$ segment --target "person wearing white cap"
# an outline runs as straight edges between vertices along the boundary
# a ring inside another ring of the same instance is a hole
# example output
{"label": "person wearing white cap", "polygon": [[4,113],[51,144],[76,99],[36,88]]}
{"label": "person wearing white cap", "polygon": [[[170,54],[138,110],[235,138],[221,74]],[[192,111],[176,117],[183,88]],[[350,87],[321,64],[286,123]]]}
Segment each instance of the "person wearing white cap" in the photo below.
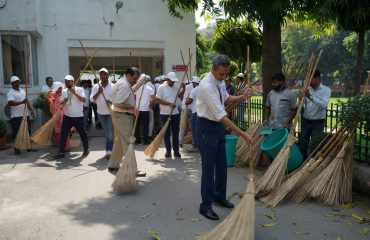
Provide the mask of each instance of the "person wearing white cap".
{"label": "person wearing white cap", "polygon": [[153,105],[155,98],[156,93],[155,82],[149,75],[146,75],[147,79],[148,77],[147,84],[153,91],[152,102],[151,100],[149,111],[149,128],[148,137],[151,141],[153,139],[154,121],[154,116]]}
{"label": "person wearing white cap", "polygon": [[65,150],[66,142],[68,138],[71,128],[75,127],[80,136],[83,146],[83,152],[82,156],[88,156],[89,152],[88,140],[86,132],[84,128],[84,123],[83,104],[86,99],[84,92],[84,90],[80,87],[75,86],[73,76],[67,74],[64,79],[66,88],[62,90],[61,98],[60,99],[64,109],[65,114],[63,118],[62,125],[60,143],[58,154],[53,158],[56,159],[65,158]]}
{"label": "person wearing white cap", "polygon": [[[50,108],[50,112],[52,116],[60,109],[61,101],[61,97],[63,88],[63,84],[60,82],[54,82],[51,88],[51,92],[47,97],[49,104]],[[59,146],[60,144],[60,139],[62,128],[61,128],[64,115],[64,110],[62,110],[59,119],[57,119],[55,128],[54,129],[52,140],[53,146]],[[69,151],[70,149],[70,139],[68,135],[65,147],[65,151]]]}
{"label": "person wearing white cap", "polygon": [[[185,114],[186,116],[186,129],[180,128],[179,137],[180,146],[182,146],[182,143],[185,135],[186,135],[189,128],[188,129],[188,124],[191,118],[191,110],[189,107],[185,113],[186,107],[186,99],[188,99],[190,95],[190,93],[193,88],[193,84],[188,84],[186,85],[182,85],[182,89],[183,88],[180,94],[181,98],[182,96],[181,115]],[[181,116],[180,119],[182,118]]]}
{"label": "person wearing white cap", "polygon": [[233,204],[226,199],[227,173],[227,169],[225,143],[225,125],[233,132],[242,137],[247,142],[251,142],[251,136],[237,127],[227,116],[225,109],[225,104],[228,104],[242,101],[252,96],[249,91],[245,91],[243,95],[235,96],[231,96],[227,93],[224,81],[228,75],[230,70],[230,58],[224,55],[216,55],[212,61],[212,69],[200,82],[196,105],[197,115],[197,121],[198,143],[202,161],[201,188],[201,192],[202,202],[199,209],[200,214],[209,219],[214,220],[219,220],[218,215],[211,209],[214,202],[225,208],[234,208]]}
{"label": "person wearing white cap", "polygon": [[[239,104],[237,108],[237,118],[239,123],[238,125],[242,130],[246,130],[247,127],[245,119],[246,108],[247,106],[246,102],[243,102]],[[241,89],[243,86],[245,78],[245,75],[242,73],[238,73],[236,78],[237,82],[237,89]]]}
{"label": "person wearing white cap", "polygon": [[192,139],[193,151],[198,151],[197,131],[196,126],[197,113],[196,109],[196,105],[198,94],[199,87],[198,89],[198,87],[201,80],[199,77],[195,76],[193,76],[191,82],[192,86],[193,84],[193,88],[191,91],[189,96],[186,100],[186,105],[188,105],[191,112],[192,113],[191,118],[191,125]]}
{"label": "person wearing white cap", "polygon": [[[119,79],[113,87],[112,92],[112,119],[115,128],[117,132],[117,137],[114,143],[112,153],[109,160],[108,167],[108,171],[117,171],[119,168],[123,158],[127,151],[130,142],[130,138],[132,133],[134,119],[138,116],[139,112],[138,108],[136,106],[135,98],[134,94],[138,89],[145,81],[138,81],[140,74],[140,70],[135,67],[131,67],[126,70],[126,76]],[[137,176],[145,176],[145,173],[137,173]]]}
{"label": "person wearing white cap", "polygon": [[164,82],[162,81],[163,77],[162,74],[161,76],[156,77],[154,87],[155,85],[155,91],[153,107],[152,106],[153,112],[153,117],[154,121],[153,126],[153,137],[157,135],[159,132],[161,128],[160,113],[160,109],[159,105],[155,100],[156,96],[159,86]]}
{"label": "person wearing white cap", "polygon": [[112,103],[112,89],[114,84],[109,81],[109,73],[106,68],[102,68],[99,70],[100,84],[99,82],[93,86],[92,91],[90,97],[91,102],[97,103],[97,111],[99,120],[105,132],[105,145],[106,153],[105,158],[109,159],[112,152],[114,141],[114,130],[111,116],[111,112],[110,108]]}
{"label": "person wearing white cap", "polygon": [[[11,111],[10,122],[12,127],[14,140],[15,139],[18,133],[18,131],[22,122],[22,120],[24,112],[26,105],[33,115],[34,115],[33,109],[32,109],[30,104],[27,98],[25,91],[19,87],[20,85],[20,79],[16,76],[11,76],[10,81],[12,88],[8,91],[7,96],[8,105],[10,106]],[[29,113],[27,112],[28,131],[31,132],[30,126]],[[15,155],[16,154],[20,154],[20,150],[16,148],[14,148]]]}
{"label": "person wearing white cap", "polygon": [[[150,113],[149,112],[150,106],[154,99],[154,92],[152,88],[147,84],[149,84],[148,82],[150,78],[145,73],[142,77],[143,81],[145,81],[145,85],[141,86],[135,93],[136,97],[136,106],[139,110],[139,114],[135,131],[135,136],[136,140],[135,144],[139,144],[143,143],[144,145],[148,145],[149,143],[149,126],[150,122],[149,117],[150,119]],[[143,128],[143,141],[141,141],[141,128]],[[139,102],[140,100],[140,104],[139,106]]]}
{"label": "person wearing white cap", "polygon": [[[156,96],[156,102],[160,104],[160,117],[163,126],[166,123],[170,113],[173,108],[170,124],[165,134],[164,139],[166,149],[165,158],[171,157],[171,147],[174,152],[174,156],[181,158],[181,154],[179,152],[179,130],[180,116],[179,111],[174,103],[177,98],[177,94],[179,87],[176,83],[178,80],[176,74],[173,72],[169,72],[166,77],[167,81],[161,85],[158,89]],[[172,132],[172,148],[171,143],[170,137]]]}
{"label": "person wearing white cap", "polygon": [[80,83],[85,95],[85,100],[83,104],[84,125],[84,128],[87,134],[88,130],[89,115],[90,107],[90,101],[91,89],[89,86],[90,83],[91,85],[91,80],[89,80],[83,79],[85,80],[81,80]]}

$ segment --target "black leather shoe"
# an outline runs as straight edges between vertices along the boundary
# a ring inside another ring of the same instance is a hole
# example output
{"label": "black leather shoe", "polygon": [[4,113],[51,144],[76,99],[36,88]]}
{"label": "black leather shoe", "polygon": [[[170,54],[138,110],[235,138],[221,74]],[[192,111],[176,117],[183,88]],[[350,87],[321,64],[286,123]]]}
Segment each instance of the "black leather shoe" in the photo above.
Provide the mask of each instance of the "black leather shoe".
{"label": "black leather shoe", "polygon": [[81,155],[84,156],[88,156],[89,154],[89,150],[84,150],[83,154]]}
{"label": "black leather shoe", "polygon": [[174,156],[178,158],[181,158],[181,154],[178,152],[174,152]]}
{"label": "black leather shoe", "polygon": [[108,171],[113,172],[114,171],[118,171],[120,169],[118,168],[114,168],[108,167]]}
{"label": "black leather shoe", "polygon": [[165,158],[167,158],[171,157],[171,152],[166,152],[165,154]]}
{"label": "black leather shoe", "polygon": [[213,201],[223,207],[228,208],[234,208],[234,204],[233,204],[227,200],[221,200],[217,201]]}
{"label": "black leather shoe", "polygon": [[211,209],[207,210],[199,210],[199,213],[205,217],[206,218],[212,220],[219,220],[219,216]]}

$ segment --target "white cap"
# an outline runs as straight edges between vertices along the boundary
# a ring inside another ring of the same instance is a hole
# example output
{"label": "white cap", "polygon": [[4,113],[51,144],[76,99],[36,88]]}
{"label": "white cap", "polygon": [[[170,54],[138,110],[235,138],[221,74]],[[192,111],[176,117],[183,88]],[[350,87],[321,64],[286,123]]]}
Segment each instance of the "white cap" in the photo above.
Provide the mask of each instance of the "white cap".
{"label": "white cap", "polygon": [[158,75],[156,78],[155,76],[155,81],[159,81],[160,79],[160,77]]}
{"label": "white cap", "polygon": [[146,75],[145,79],[146,77],[146,80],[150,81],[151,79],[152,78],[148,75]]}
{"label": "white cap", "polygon": [[159,80],[161,81],[165,80],[165,75],[161,75],[160,77],[159,75]]}
{"label": "white cap", "polygon": [[99,71],[99,73],[104,72],[108,74],[109,74],[108,70],[105,68],[101,68]]}
{"label": "white cap", "polygon": [[10,79],[10,83],[12,83],[16,81],[20,81],[19,77],[15,76],[12,76]]}
{"label": "white cap", "polygon": [[69,75],[66,75],[64,78],[64,80],[74,81],[74,80],[73,76]]}
{"label": "white cap", "polygon": [[52,91],[55,92],[61,87],[63,87],[63,84],[60,82],[54,82],[52,86]]}
{"label": "white cap", "polygon": [[138,81],[142,81],[145,80],[146,76],[146,74],[144,73],[142,73],[139,78]]}
{"label": "white cap", "polygon": [[244,78],[246,76],[242,73],[238,73],[237,76],[237,77]]}
{"label": "white cap", "polygon": [[169,72],[166,77],[166,79],[168,79],[174,82],[177,82],[178,80],[176,74],[173,72]]}
{"label": "white cap", "polygon": [[201,79],[197,76],[193,76],[191,82],[192,83],[200,83]]}

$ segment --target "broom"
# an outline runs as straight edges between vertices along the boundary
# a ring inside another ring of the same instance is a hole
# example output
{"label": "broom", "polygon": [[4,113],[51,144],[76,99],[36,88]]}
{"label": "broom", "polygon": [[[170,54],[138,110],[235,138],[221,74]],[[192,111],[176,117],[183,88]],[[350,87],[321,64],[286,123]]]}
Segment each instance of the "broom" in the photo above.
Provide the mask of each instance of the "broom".
{"label": "broom", "polygon": [[[28,117],[28,103],[23,104],[25,105],[24,109],[21,124],[18,130],[17,136],[16,137],[14,147],[16,149],[25,150],[32,149],[28,128],[27,115]],[[25,81],[25,97],[27,100],[28,94],[28,76],[24,71]],[[27,46],[27,59],[29,62],[29,55],[30,57],[29,49]],[[23,61],[21,61],[22,64],[25,68],[25,65]],[[22,69],[24,69],[23,66]]]}
{"label": "broom", "polygon": [[[38,130],[32,135],[31,140],[41,146],[46,146],[48,145],[53,133],[53,129],[54,129],[60,116],[63,106],[60,107],[60,108],[51,119],[47,122]],[[96,48],[93,53],[93,54],[89,60],[88,58],[88,61],[76,82],[78,82],[82,75],[84,71],[85,71],[95,55],[97,48]]]}
{"label": "broom", "polygon": [[[115,192],[120,193],[126,193],[135,191],[137,187],[136,175],[137,171],[137,165],[134,146],[134,143],[136,139],[134,136],[137,123],[138,117],[135,117],[135,119],[130,139],[130,143],[124,157],[121,162],[121,165],[116,175],[116,177],[112,185]],[[139,99],[138,106],[140,107],[142,97],[146,83],[142,86],[142,90]]]}
{"label": "broom", "polygon": [[[215,240],[223,240],[227,239],[238,240],[254,240],[255,216],[255,200],[254,177],[253,168],[252,147],[250,142],[250,145],[248,153],[249,164],[250,168],[249,179],[245,193],[238,205],[235,208],[220,224],[215,227],[209,232],[202,235],[197,238],[199,240],[206,240],[210,239]],[[250,98],[248,98],[248,125],[249,133],[252,134],[251,123],[251,117]],[[248,45],[247,51],[249,56],[249,49]],[[247,61],[249,67],[249,58]]]}
{"label": "broom", "polygon": [[[309,174],[308,169],[310,166],[314,164],[316,160],[313,156],[315,152],[319,149],[324,148],[323,149],[329,145],[330,145],[334,138],[329,134],[320,142],[320,143],[307,159],[309,159],[306,164],[303,164],[303,167],[291,174],[291,177],[290,177],[276,190],[270,194],[260,199],[263,202],[272,207],[276,207],[292,190],[299,182],[299,181],[303,181],[308,174]],[[329,142],[326,143],[324,147],[323,147],[324,143],[330,138]]]}
{"label": "broom", "polygon": [[[284,179],[287,165],[288,161],[290,158],[292,145],[295,143],[296,139],[294,135],[296,125],[302,109],[303,105],[303,99],[301,99],[299,104],[298,109],[292,124],[288,138],[283,147],[278,154],[270,166],[265,173],[258,182],[256,189],[256,194],[260,196],[266,195],[270,193],[281,185]],[[308,70],[305,81],[304,88],[307,89],[310,84],[312,78],[317,65],[322,53],[322,48],[316,58],[313,54],[310,60]]]}
{"label": "broom", "polygon": [[315,158],[315,160],[309,165],[307,169],[307,173],[304,178],[300,179],[299,183],[295,186],[291,193],[287,195],[287,198],[297,203],[306,203],[310,201],[310,197],[307,191],[312,183],[312,182],[325,168],[332,160],[338,152],[342,146],[343,138],[346,134],[343,129],[342,132],[338,134],[333,135],[331,144],[325,149],[323,153],[319,152]]}
{"label": "broom", "polygon": [[[174,109],[171,109],[171,111],[168,118],[166,122],[156,137],[146,149],[145,148],[144,154],[149,157],[153,159],[154,155],[158,149],[162,142],[165,134],[170,123],[172,114]],[[180,86],[173,102],[174,105],[180,92],[181,88]],[[185,77],[185,73],[180,84],[181,85],[183,82]],[[189,66],[190,62],[190,58],[187,66]]]}
{"label": "broom", "polygon": [[[180,124],[180,128],[186,133],[188,129],[188,105],[185,105],[185,108],[181,115]],[[190,95],[190,92],[187,97],[188,99]]]}
{"label": "broom", "polygon": [[183,144],[191,144],[192,142],[192,133],[191,132],[187,132],[189,133],[184,137],[183,142]]}

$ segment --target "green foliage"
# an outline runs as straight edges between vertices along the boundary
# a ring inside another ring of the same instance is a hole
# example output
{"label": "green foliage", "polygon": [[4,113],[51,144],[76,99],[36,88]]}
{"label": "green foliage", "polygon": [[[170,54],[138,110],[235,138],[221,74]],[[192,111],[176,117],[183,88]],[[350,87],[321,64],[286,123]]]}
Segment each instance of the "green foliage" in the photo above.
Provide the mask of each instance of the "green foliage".
{"label": "green foliage", "polygon": [[200,75],[205,72],[208,72],[210,68],[210,59],[209,54],[210,44],[200,33],[196,33],[196,66],[197,74]]}
{"label": "green foliage", "polygon": [[49,117],[51,117],[50,107],[49,102],[45,97],[43,93],[40,93],[37,97],[33,103],[33,107],[36,109],[40,109]]}
{"label": "green foliage", "polygon": [[359,95],[352,98],[349,98],[347,102],[343,105],[342,110],[340,117],[340,119],[342,123],[346,128],[351,129],[355,128],[361,125],[363,125],[365,132],[370,130],[370,96]]}
{"label": "green foliage", "polygon": [[212,49],[218,53],[227,55],[233,60],[240,64],[247,61],[247,46],[250,46],[250,62],[256,62],[260,61],[261,57],[262,47],[262,33],[258,28],[254,27],[252,23],[245,20],[241,21],[235,20],[220,20],[217,24]]}
{"label": "green foliage", "polygon": [[0,138],[6,137],[7,131],[7,129],[5,121],[1,120],[0,121]]}
{"label": "green foliage", "polygon": [[321,132],[317,133],[313,134],[313,135],[310,141],[309,146],[309,147],[311,150],[312,151],[321,143],[328,134],[331,134],[329,133],[324,132]]}
{"label": "green foliage", "polygon": [[237,75],[238,71],[239,73],[239,68],[238,66],[235,62],[231,61],[230,65],[230,69],[229,76],[233,76]]}

